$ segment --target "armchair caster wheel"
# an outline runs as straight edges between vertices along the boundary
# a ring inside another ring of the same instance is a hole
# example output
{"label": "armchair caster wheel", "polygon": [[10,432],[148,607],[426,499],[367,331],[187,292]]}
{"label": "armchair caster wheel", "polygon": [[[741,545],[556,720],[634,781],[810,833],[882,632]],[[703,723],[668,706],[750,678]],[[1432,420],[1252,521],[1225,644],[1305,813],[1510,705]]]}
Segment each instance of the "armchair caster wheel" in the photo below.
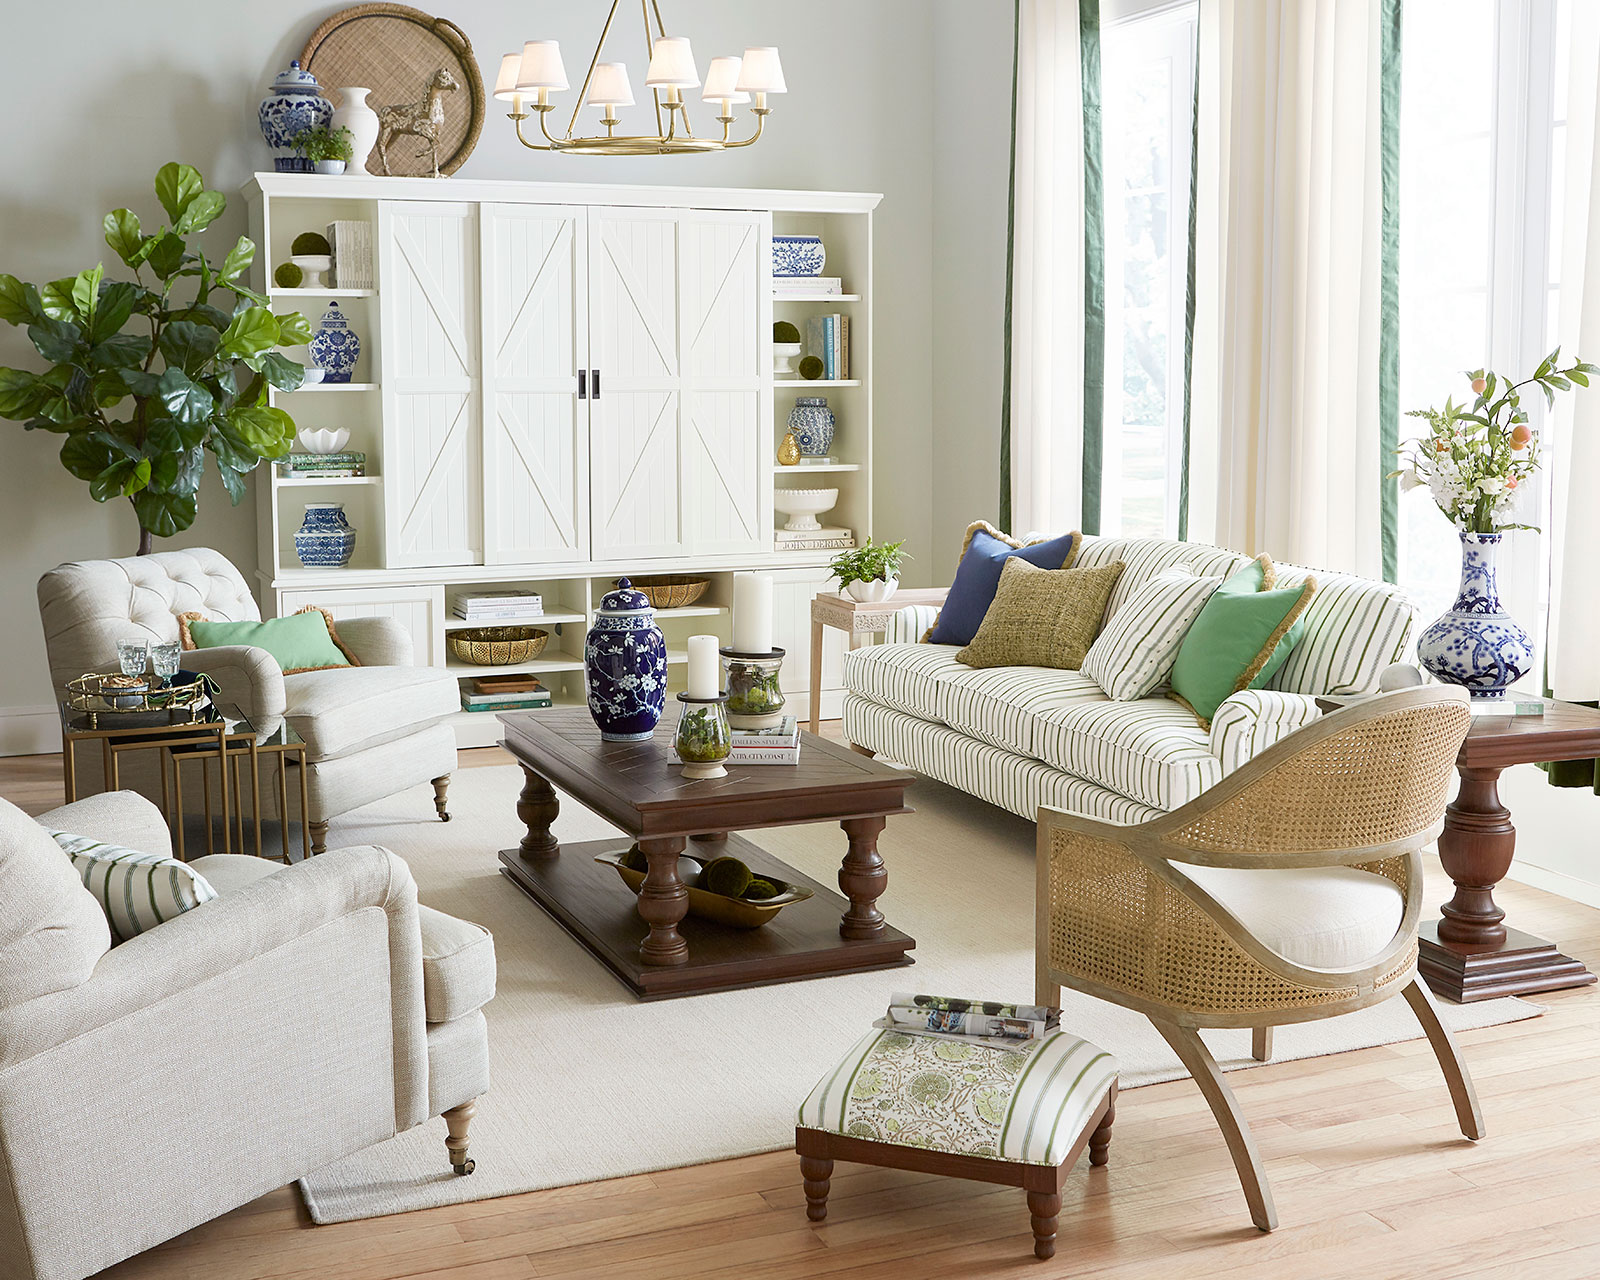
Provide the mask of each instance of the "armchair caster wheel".
{"label": "armchair caster wheel", "polygon": [[453,816],[447,811],[439,813],[439,819],[443,822],[450,822]]}
{"label": "armchair caster wheel", "polygon": [[475,1170],[475,1160],[468,1158],[464,1164],[452,1165],[453,1171],[460,1176],[470,1176]]}
{"label": "armchair caster wheel", "polygon": [[446,807],[447,801],[447,792],[450,779],[448,774],[431,780],[434,791],[434,803],[439,819],[444,822],[449,822],[452,818]]}

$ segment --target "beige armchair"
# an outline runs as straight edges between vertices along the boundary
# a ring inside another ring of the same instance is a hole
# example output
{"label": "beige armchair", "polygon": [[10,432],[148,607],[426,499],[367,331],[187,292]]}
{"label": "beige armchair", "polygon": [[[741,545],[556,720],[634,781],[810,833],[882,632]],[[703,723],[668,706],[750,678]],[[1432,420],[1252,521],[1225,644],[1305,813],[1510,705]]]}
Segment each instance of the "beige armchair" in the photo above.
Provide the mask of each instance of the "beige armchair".
{"label": "beige armchair", "polygon": [[1438,685],[1382,696],[1334,713],[1269,748],[1189,804],[1145,824],[1118,827],[1043,807],[1038,820],[1037,1002],[1056,1005],[1063,985],[1144,1013],[1194,1076],[1222,1128],[1256,1226],[1275,1228],[1276,1213],[1253,1136],[1197,1028],[1253,1028],[1253,1056],[1269,1058],[1273,1026],[1334,1017],[1403,994],[1420,1022],[1445,1074],[1463,1135],[1483,1137],[1483,1123],[1469,1075],[1416,973],[1422,877],[1419,853],[1440,831],[1457,753],[1471,720],[1466,693]]}
{"label": "beige armchair", "polygon": [[495,994],[494,944],[485,930],[419,906],[415,883],[403,861],[378,847],[344,849],[288,867],[238,855],[218,855],[193,862],[221,896],[113,947],[105,916],[43,825],[162,855],[169,853],[165,823],[153,804],[132,793],[110,791],[32,819],[0,800],[0,1204],[0,1280],[79,1280],[354,1152],[443,1114],[449,1161],[459,1174],[470,1172],[467,1125],[488,1081],[487,1029],[481,1007]]}
{"label": "beige armchair", "polygon": [[[259,731],[268,732],[286,718],[307,746],[307,794],[313,852],[323,852],[330,821],[338,815],[431,780],[439,817],[447,821],[446,791],[456,760],[454,730],[443,721],[460,707],[456,681],[441,669],[413,666],[411,638],[400,625],[385,616],[340,619],[339,636],[363,665],[285,675],[267,652],[248,646],[227,646],[185,653],[185,666],[216,678],[225,699],[239,708]],[[259,620],[260,613],[244,577],[220,552],[199,548],[120,559],[72,562],[45,573],[38,583],[38,600],[56,697],[63,698],[65,682],[89,670],[115,668],[117,640],[135,636],[165,643],[179,639],[178,615],[193,611],[223,621]],[[125,782],[155,800],[161,794],[154,768],[138,769],[140,752]],[[90,794],[104,786],[92,762],[80,766],[74,794]]]}

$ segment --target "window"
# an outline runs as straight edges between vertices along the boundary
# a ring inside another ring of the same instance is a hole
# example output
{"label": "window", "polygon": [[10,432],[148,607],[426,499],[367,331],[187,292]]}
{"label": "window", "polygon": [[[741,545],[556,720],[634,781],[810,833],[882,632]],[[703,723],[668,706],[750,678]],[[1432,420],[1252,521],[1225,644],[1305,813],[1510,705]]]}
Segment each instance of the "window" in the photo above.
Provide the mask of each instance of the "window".
{"label": "window", "polygon": [[1135,11],[1106,25],[1102,35],[1102,99],[1106,317],[1104,441],[1100,532],[1108,536],[1177,536],[1181,474],[1185,319],[1196,26],[1196,7],[1193,3],[1155,10],[1125,0],[1120,8]]}

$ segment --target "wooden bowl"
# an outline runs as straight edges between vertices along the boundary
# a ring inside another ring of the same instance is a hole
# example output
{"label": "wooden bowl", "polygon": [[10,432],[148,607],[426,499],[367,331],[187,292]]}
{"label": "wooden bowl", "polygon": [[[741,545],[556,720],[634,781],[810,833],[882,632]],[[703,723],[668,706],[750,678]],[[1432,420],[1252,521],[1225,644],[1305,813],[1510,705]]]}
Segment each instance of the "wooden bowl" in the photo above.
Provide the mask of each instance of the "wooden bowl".
{"label": "wooden bowl", "polygon": [[[755,901],[739,898],[732,898],[692,886],[687,888],[689,914],[734,928],[753,929],[769,923],[785,905],[812,898],[813,890],[780,882],[774,882],[781,891],[776,897]],[[622,852],[595,855],[595,862],[613,866],[623,880],[635,894],[640,892],[646,873],[621,865]]]}
{"label": "wooden bowl", "polygon": [[448,633],[448,643],[452,655],[461,661],[482,666],[500,666],[528,661],[538,656],[545,648],[549,633],[541,629],[524,626],[500,626],[458,630]]}
{"label": "wooden bowl", "polygon": [[659,575],[630,579],[633,587],[645,594],[653,609],[663,609],[685,607],[696,602],[709,587],[709,579],[686,575]]}

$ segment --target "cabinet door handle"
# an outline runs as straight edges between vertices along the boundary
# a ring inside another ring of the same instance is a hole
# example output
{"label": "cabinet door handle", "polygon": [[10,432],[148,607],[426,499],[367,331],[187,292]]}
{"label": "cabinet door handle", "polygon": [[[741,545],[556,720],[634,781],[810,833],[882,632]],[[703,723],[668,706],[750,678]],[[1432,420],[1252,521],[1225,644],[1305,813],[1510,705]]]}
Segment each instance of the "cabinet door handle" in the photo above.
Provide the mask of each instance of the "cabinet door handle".
{"label": "cabinet door handle", "polygon": [[600,399],[600,371],[597,369],[591,369],[592,398],[596,400]]}
{"label": "cabinet door handle", "polygon": [[586,388],[587,382],[587,370],[580,369],[577,374],[578,384],[578,400],[584,400],[587,396]]}

